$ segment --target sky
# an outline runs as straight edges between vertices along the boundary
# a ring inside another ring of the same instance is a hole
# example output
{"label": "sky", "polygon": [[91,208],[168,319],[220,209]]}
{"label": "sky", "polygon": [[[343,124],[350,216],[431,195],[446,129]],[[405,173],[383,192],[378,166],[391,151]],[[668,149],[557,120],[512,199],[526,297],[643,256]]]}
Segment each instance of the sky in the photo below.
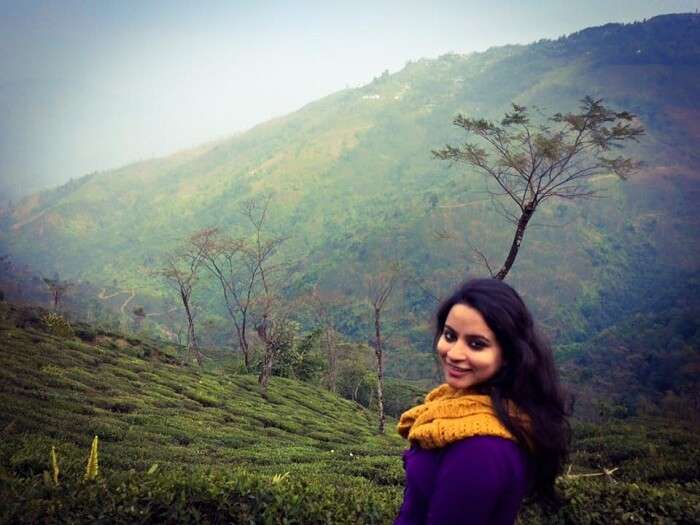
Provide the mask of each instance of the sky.
{"label": "sky", "polygon": [[613,22],[632,22],[665,13],[692,12],[700,8],[700,0],[434,0],[428,1],[336,0],[258,1],[103,0],[0,0],[0,205],[34,191],[61,184],[91,172],[108,170],[227,137],[274,117],[293,112],[308,103],[342,89],[364,85],[384,71],[396,72],[409,61],[437,57],[448,52],[469,53],[507,44],[526,44],[544,38],[557,38],[587,27]]}

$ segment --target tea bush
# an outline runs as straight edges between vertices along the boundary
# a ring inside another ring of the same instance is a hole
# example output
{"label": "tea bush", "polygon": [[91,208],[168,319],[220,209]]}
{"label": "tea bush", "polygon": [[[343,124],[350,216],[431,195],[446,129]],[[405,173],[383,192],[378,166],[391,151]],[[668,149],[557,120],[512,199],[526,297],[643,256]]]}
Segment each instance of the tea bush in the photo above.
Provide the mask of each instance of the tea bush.
{"label": "tea bush", "polygon": [[399,488],[377,489],[368,482],[335,476],[306,477],[302,479],[289,476],[277,483],[266,477],[239,470],[225,473],[206,471],[175,471],[153,475],[129,473],[118,474],[92,482],[64,482],[55,487],[39,478],[10,483],[5,480],[0,482],[0,498],[7,503],[0,511],[0,521],[4,523],[134,523],[172,523],[331,524],[378,524],[391,522],[402,493]]}
{"label": "tea bush", "polygon": [[640,483],[612,483],[606,480],[588,479],[559,480],[558,485],[563,495],[565,504],[556,511],[548,511],[534,505],[523,508],[519,521],[520,525],[603,525],[639,523],[640,524],[684,524],[688,525],[700,523],[700,500],[697,489],[697,483],[686,485],[668,483],[658,486]]}

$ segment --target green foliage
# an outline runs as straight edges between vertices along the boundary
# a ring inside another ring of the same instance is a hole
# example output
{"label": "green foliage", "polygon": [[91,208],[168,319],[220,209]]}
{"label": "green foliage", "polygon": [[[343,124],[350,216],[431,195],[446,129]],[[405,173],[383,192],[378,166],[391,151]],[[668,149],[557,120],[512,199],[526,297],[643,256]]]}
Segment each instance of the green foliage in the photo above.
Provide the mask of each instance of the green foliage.
{"label": "green foliage", "polygon": [[301,337],[296,337],[285,353],[283,351],[273,365],[273,375],[283,377],[292,378],[315,384],[319,384],[321,376],[325,367],[325,359],[320,346],[319,340],[321,335],[320,330],[315,330]]}
{"label": "green foliage", "polygon": [[174,471],[149,475],[125,473],[87,485],[65,481],[60,487],[47,487],[39,480],[29,480],[14,484],[0,483],[0,496],[5,503],[0,511],[0,523],[102,522],[123,523],[140,522],[163,523],[243,523],[366,524],[390,523],[401,493],[397,488],[377,489],[368,482],[360,480],[354,481],[340,475],[306,476],[302,479],[290,476],[276,484],[270,478],[239,470],[224,472],[192,471]]}
{"label": "green foliage", "polygon": [[[303,457],[336,459],[326,451],[354,444],[367,444],[394,458],[404,445],[398,436],[376,437],[374,433],[375,416],[356,404],[298,381],[279,377],[272,377],[267,401],[260,396],[256,377],[251,374],[234,375],[194,370],[167,358],[172,352],[152,341],[121,338],[118,334],[98,334],[90,344],[17,327],[20,316],[9,306],[3,304],[0,314],[0,427],[12,428],[0,442],[0,465],[14,476],[34,476],[50,469],[47,458],[52,445],[61,452],[62,473],[68,476],[85,469],[85,450],[90,448],[89,435],[100,435],[100,473],[148,468],[155,463],[172,467],[202,464],[247,466],[256,470],[264,466],[295,466]],[[325,459],[315,462],[315,471],[322,472],[329,467]],[[305,338],[300,338],[300,347],[311,343]],[[150,345],[152,352],[147,356],[143,348]],[[153,359],[156,347],[160,358]]]}
{"label": "green foliage", "polygon": [[54,312],[46,312],[41,318],[42,323],[44,324],[48,331],[56,335],[64,337],[69,337],[73,335],[73,330],[69,321],[59,314]]}
{"label": "green foliage", "polygon": [[415,385],[406,381],[397,380],[392,378],[386,378],[384,383],[385,409],[386,413],[398,419],[403,412],[414,406],[423,402],[427,389]]}
{"label": "green foliage", "polygon": [[[106,522],[361,523],[392,523],[402,500],[404,476],[400,453],[407,444],[396,435],[376,436],[376,415],[356,404],[297,380],[273,376],[266,401],[259,394],[254,374],[224,375],[144,357],[142,345],[155,342],[101,335],[89,344],[15,325],[16,313],[4,305],[0,307],[0,491],[0,523]],[[565,505],[556,512],[528,504],[521,514],[520,524],[665,523],[697,523],[700,500],[700,432],[692,423],[656,418],[615,419],[603,424],[578,423],[574,426],[573,475],[615,468],[613,482],[598,478],[563,478],[559,485]],[[84,479],[86,454],[94,434],[100,435],[100,475],[88,483]],[[409,382],[386,382],[398,408],[425,391]],[[58,484],[50,476],[59,459],[52,449],[60,451],[61,478]]]}
{"label": "green foliage", "polygon": [[695,420],[699,419],[696,396],[700,388],[700,355],[697,350],[700,346],[700,306],[697,301],[698,279],[688,279],[676,285],[685,287],[685,293],[659,295],[656,302],[664,307],[634,314],[561,354],[559,360],[564,378],[572,386],[580,400],[577,408],[579,414],[603,420],[638,415],[670,414]]}

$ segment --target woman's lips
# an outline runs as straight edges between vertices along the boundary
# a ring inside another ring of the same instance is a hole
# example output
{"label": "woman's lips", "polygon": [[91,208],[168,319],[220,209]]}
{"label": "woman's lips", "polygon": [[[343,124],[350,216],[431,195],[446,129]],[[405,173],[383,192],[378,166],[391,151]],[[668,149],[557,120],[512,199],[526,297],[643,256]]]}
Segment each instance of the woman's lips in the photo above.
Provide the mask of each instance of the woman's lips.
{"label": "woman's lips", "polygon": [[447,369],[450,376],[455,377],[460,377],[471,371],[470,369],[462,369],[449,364],[446,364]]}

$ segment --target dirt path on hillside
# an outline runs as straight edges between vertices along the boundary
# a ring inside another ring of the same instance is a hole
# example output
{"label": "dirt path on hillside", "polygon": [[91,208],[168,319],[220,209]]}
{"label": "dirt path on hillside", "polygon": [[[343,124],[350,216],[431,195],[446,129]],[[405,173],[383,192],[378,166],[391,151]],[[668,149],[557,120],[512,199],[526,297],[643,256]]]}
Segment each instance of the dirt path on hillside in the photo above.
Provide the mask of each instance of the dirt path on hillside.
{"label": "dirt path on hillside", "polygon": [[[114,292],[116,293],[108,294],[107,295],[106,288],[103,288],[97,296],[101,300],[107,300],[122,294],[130,294],[120,307],[120,312],[125,315],[126,314],[125,310],[128,305],[136,296],[135,289],[125,290]],[[165,315],[172,312],[178,309],[177,305],[164,312],[157,312],[147,313],[145,317],[160,316]]]}
{"label": "dirt path on hillside", "polygon": [[130,294],[129,296],[120,307],[120,312],[125,315],[125,309],[128,304],[133,300],[136,294],[134,289],[126,290],[119,291],[109,295],[106,294],[106,290],[104,287],[100,292],[97,297],[102,300],[110,299],[118,295],[123,294]]}

